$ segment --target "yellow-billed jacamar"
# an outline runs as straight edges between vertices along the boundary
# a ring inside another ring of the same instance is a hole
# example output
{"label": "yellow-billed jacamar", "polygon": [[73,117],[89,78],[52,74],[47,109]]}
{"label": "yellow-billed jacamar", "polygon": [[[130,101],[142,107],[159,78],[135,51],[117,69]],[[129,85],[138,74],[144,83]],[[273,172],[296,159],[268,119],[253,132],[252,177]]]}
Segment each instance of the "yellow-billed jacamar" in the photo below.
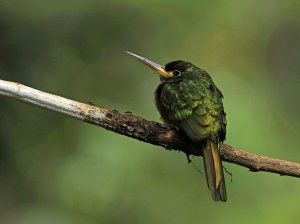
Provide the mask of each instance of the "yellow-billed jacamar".
{"label": "yellow-billed jacamar", "polygon": [[207,183],[212,195],[213,200],[226,202],[227,198],[222,163],[220,157],[219,150],[221,145],[225,139],[226,133],[226,119],[222,101],[223,96],[221,92],[216,86],[208,73],[189,62],[178,60],[168,63],[164,66],[151,61],[145,58],[129,52],[128,53],[152,69],[160,75],[160,83],[156,90],[155,95],[156,105],[164,122],[179,128],[192,140],[199,143],[199,150],[203,151],[204,164]]}

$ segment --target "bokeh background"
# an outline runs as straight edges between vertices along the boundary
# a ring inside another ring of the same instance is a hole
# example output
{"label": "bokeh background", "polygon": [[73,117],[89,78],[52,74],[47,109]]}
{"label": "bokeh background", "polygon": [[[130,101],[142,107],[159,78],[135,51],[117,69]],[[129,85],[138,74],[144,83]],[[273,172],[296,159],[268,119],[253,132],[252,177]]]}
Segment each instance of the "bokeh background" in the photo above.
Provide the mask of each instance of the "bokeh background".
{"label": "bokeh background", "polygon": [[[153,93],[160,80],[157,75],[125,54],[126,49],[163,64],[176,59],[182,59],[190,61],[209,72],[225,97],[224,102],[228,120],[228,134],[226,143],[254,153],[300,162],[299,140],[300,118],[299,91],[300,63],[300,1],[215,1],[135,0],[125,1],[65,0],[39,1],[35,0],[9,1],[0,0],[0,79],[15,81],[45,91],[83,102],[92,102],[99,106],[124,112],[129,111],[151,120],[160,121],[154,104]],[[233,182],[226,173],[228,198],[228,203],[216,203],[212,201],[204,177],[187,162],[184,154],[166,150],[112,133],[97,127],[39,108],[0,96],[0,224],[28,224],[43,223],[69,224],[124,223],[293,223],[299,223],[300,179],[267,173],[253,173],[242,167],[225,162],[225,166],[233,175]],[[193,158],[195,165],[202,170],[202,158]]]}

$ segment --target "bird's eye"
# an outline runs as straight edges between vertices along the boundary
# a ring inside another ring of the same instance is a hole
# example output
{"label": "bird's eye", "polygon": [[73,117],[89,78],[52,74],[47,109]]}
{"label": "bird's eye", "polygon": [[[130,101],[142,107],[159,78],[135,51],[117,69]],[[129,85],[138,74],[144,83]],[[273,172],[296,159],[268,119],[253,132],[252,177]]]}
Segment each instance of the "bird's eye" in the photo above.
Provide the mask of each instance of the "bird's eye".
{"label": "bird's eye", "polygon": [[173,76],[175,76],[176,77],[181,75],[181,72],[177,70],[173,71]]}

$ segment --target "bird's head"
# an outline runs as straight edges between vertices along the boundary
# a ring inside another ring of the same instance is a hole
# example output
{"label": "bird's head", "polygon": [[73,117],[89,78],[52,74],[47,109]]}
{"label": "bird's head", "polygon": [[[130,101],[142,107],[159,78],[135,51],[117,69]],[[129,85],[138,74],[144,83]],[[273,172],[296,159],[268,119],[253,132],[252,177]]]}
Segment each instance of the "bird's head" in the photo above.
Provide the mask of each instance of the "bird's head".
{"label": "bird's head", "polygon": [[173,61],[168,63],[164,66],[154,62],[150,60],[130,52],[127,51],[125,52],[132,56],[145,65],[149,67],[161,76],[161,80],[166,80],[179,79],[183,78],[186,74],[191,74],[196,67],[192,64],[192,63],[180,60]]}

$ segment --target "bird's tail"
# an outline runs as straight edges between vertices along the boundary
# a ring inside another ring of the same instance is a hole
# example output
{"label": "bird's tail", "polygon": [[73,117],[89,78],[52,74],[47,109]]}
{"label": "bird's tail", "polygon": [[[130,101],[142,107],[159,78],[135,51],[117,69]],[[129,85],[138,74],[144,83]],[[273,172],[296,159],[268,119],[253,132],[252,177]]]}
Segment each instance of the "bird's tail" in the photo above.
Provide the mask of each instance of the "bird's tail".
{"label": "bird's tail", "polygon": [[227,200],[226,190],[225,185],[225,181],[223,171],[222,163],[220,158],[219,149],[219,144],[215,141],[210,141],[209,139],[205,145],[203,152],[204,164],[207,182],[209,188],[211,192],[212,197],[214,201],[221,201],[226,202]]}

